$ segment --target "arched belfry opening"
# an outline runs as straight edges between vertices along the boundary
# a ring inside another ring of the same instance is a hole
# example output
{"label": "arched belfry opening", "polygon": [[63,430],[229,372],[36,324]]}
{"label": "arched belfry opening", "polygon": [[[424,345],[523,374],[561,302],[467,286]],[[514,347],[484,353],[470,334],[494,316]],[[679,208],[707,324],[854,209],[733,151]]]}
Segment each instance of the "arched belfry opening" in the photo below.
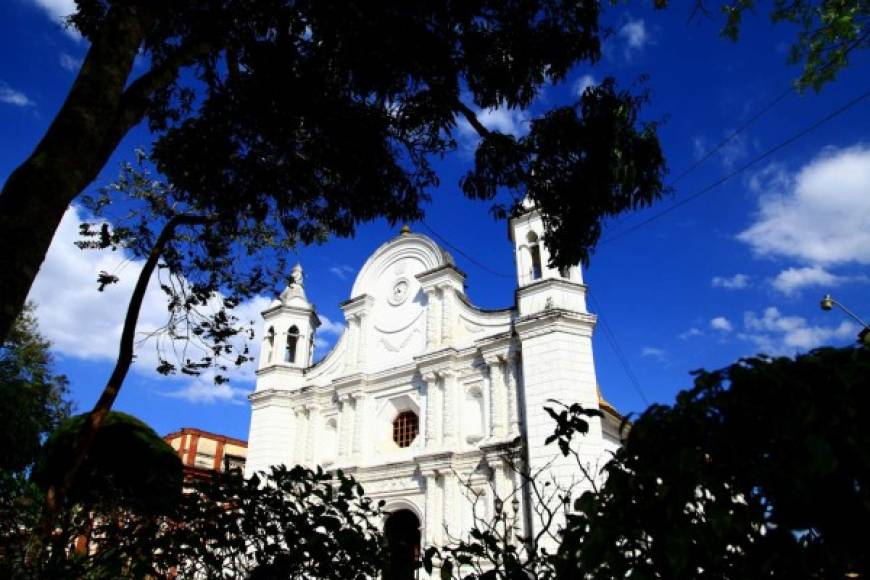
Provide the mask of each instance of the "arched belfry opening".
{"label": "arched belfry opening", "polygon": [[537,280],[541,278],[543,273],[541,253],[538,235],[534,231],[530,231],[527,236],[527,240],[529,244],[529,249],[531,261],[530,276],[532,280]]}
{"label": "arched belfry opening", "polygon": [[285,356],[285,362],[292,363],[296,363],[297,349],[297,345],[300,335],[299,329],[294,325],[289,330],[287,334],[287,338]]}
{"label": "arched belfry opening", "polygon": [[389,514],[384,524],[384,535],[388,553],[382,577],[383,580],[415,580],[418,576],[418,562],[420,558],[420,545],[421,541],[420,520],[414,512],[408,509],[399,509]]}

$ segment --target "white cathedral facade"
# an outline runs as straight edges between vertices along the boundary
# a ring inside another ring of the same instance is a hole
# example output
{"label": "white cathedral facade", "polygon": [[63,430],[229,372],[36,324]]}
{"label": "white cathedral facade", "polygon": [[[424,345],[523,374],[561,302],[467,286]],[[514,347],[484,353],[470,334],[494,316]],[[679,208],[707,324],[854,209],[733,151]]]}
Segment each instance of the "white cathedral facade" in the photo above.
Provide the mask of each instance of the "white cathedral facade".
{"label": "white cathedral facade", "polygon": [[577,454],[594,472],[619,444],[619,414],[599,396],[591,342],[596,318],[586,310],[585,287],[579,266],[560,271],[548,267],[548,251],[541,241],[544,226],[538,212],[532,208],[510,220],[509,231],[516,262],[516,303],[509,309],[487,310],[474,307],[464,292],[465,274],[454,265],[452,257],[429,238],[406,230],[377,249],[358,272],[349,300],[341,304],[348,325],[330,353],[312,365],[313,340],[320,321],[307,296],[299,266],[290,284],[263,314],[264,332],[255,392],[250,395],[252,411],[246,474],[280,464],[320,465],[354,474],[370,497],[384,500],[387,514],[399,514],[419,531],[417,548],[443,544],[466,533],[477,517],[493,517],[497,508],[505,511],[520,537],[527,537],[541,526],[539,498],[524,484],[520,471],[569,487],[581,477],[574,458],[563,458],[556,445],[544,445],[555,425],[544,409],[553,399],[603,411],[603,418],[590,421],[589,433],[578,441]]}

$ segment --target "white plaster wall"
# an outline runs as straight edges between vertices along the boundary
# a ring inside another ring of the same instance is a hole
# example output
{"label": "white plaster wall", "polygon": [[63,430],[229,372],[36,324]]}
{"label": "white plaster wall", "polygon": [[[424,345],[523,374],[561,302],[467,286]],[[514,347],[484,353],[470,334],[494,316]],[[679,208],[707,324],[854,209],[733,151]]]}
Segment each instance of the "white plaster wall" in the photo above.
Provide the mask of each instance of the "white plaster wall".
{"label": "white plaster wall", "polygon": [[[546,477],[552,477],[565,489],[573,486],[581,477],[575,461],[572,457],[563,457],[556,444],[545,445],[545,440],[553,432],[555,424],[543,407],[554,407],[551,398],[567,404],[578,402],[586,408],[598,409],[598,401],[595,371],[592,356],[591,327],[568,331],[556,329],[554,321],[543,321],[527,337],[521,332],[521,341],[524,385],[523,389],[529,462],[532,474],[545,467],[547,471]],[[596,469],[604,455],[600,422],[596,419],[591,419],[589,433],[577,441],[579,453],[590,468]],[[537,529],[542,523],[533,516],[532,526]],[[581,483],[581,488],[588,489],[588,484]],[[565,525],[563,520],[556,525]]]}
{"label": "white plaster wall", "polygon": [[292,465],[293,435],[294,424],[292,411],[289,406],[278,404],[268,404],[254,408],[252,412],[248,452],[245,468],[245,474],[247,478],[255,472],[268,469],[271,465]]}

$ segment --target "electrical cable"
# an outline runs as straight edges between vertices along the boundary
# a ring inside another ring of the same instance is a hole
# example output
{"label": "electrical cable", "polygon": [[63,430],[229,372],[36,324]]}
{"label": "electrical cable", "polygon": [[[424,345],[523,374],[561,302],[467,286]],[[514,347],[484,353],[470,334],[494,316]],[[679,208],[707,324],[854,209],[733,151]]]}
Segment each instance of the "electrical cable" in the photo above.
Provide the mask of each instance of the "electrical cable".
{"label": "electrical cable", "polygon": [[630,382],[645,405],[649,406],[650,404],[639,381],[633,371],[625,355],[620,346],[615,334],[607,321],[600,304],[590,290],[586,293],[592,302],[600,322],[604,331],[604,335],[611,347]]}
{"label": "electrical cable", "polygon": [[503,278],[512,279],[516,276],[513,275],[508,275],[492,269],[477,260],[465,252],[460,248],[452,244],[443,236],[434,230],[426,221],[421,219],[422,225],[445,245],[459,254],[481,269],[495,276]]}
{"label": "electrical cable", "polygon": [[763,160],[810,133],[819,127],[845,112],[863,100],[870,96],[870,90],[849,101],[822,118],[798,132],[736,169],[722,176],[707,186],[631,227],[599,241],[598,245],[609,243],[621,238],[641,228],[709,192]]}

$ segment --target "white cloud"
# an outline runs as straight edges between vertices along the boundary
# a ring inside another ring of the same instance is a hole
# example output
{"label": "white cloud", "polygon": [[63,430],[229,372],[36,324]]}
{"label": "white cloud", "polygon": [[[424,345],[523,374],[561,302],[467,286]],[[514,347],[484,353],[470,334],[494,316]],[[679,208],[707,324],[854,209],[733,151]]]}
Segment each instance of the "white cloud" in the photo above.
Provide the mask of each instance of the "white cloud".
{"label": "white cloud", "polygon": [[34,3],[41,8],[56,22],[63,23],[65,19],[76,11],[76,7],[75,0],[33,0]]}
{"label": "white cloud", "polygon": [[[53,344],[53,349],[61,355],[84,360],[113,361],[117,356],[118,343],[128,302],[142,265],[141,261],[130,259],[121,252],[80,250],[72,244],[78,239],[79,226],[83,220],[79,210],[73,206],[66,213],[55,235],[46,258],[28,297],[38,304],[37,313],[41,330]],[[182,384],[177,395],[192,401],[206,400],[201,392],[204,385],[211,384],[216,389],[215,400],[223,400],[220,394],[234,387],[213,385],[211,371],[193,379],[185,377],[163,377],[155,373],[158,359],[156,344],[153,339],[136,343],[136,358],[131,370],[176,385]],[[137,327],[137,338],[163,327],[167,321],[166,299],[155,277],[150,282],[143,303]],[[271,302],[266,297],[258,296],[234,309],[233,314],[243,323],[254,322],[255,338],[249,342],[250,354],[256,358],[259,352],[261,327],[259,314]],[[251,363],[238,369],[232,365],[225,375],[235,381],[250,381],[253,373]],[[96,278],[101,269],[121,277],[118,283],[107,286],[103,292],[97,292]],[[198,351],[190,350],[190,358],[200,355]],[[244,339],[239,338],[235,346],[240,348]],[[199,386],[193,385],[190,381],[203,383]]]}
{"label": "white cloud", "polygon": [[798,293],[801,289],[809,287],[834,287],[848,282],[868,280],[865,276],[843,276],[834,274],[819,266],[809,266],[800,268],[789,268],[779,273],[771,282],[774,288],[785,295],[792,295]]}
{"label": "white cloud", "polygon": [[[491,109],[479,110],[476,113],[478,119],[483,126],[490,130],[513,135],[517,137],[524,135],[529,131],[529,115],[525,111],[517,109],[512,109],[505,107],[500,107]],[[472,128],[469,122],[465,118],[461,118],[459,124],[460,130],[467,135],[477,135],[476,131]]]}
{"label": "white cloud", "polygon": [[582,96],[586,89],[592,87],[597,86],[598,82],[592,75],[585,74],[576,81],[574,85],[574,94],[578,97]]}
{"label": "white cloud", "polygon": [[325,354],[325,351],[327,351],[332,347],[332,343],[323,338],[319,336],[315,336],[314,346],[315,348],[315,353],[321,353]]}
{"label": "white cloud", "polygon": [[69,54],[64,52],[59,55],[59,62],[62,68],[70,72],[78,72],[82,64],[82,59],[76,58]]}
{"label": "white cloud", "polygon": [[[520,137],[528,133],[530,118],[526,111],[504,107],[482,110],[474,109],[477,118],[481,124],[489,130]],[[457,126],[460,138],[464,143],[466,149],[473,149],[480,139],[479,135],[464,116],[458,116]]]}
{"label": "white cloud", "polygon": [[721,277],[719,276],[713,277],[711,283],[713,287],[718,287],[728,289],[743,289],[748,287],[750,282],[749,276],[744,274],[739,273],[729,277]]}
{"label": "white cloud", "polygon": [[662,349],[655,347],[648,346],[644,346],[641,350],[641,356],[644,357],[653,358],[659,361],[663,361],[666,359],[667,355],[666,351]]}
{"label": "white cloud", "polygon": [[722,316],[714,317],[710,322],[710,326],[712,329],[727,333],[732,331],[733,327],[730,321],[726,318]]}
{"label": "white cloud", "polygon": [[24,93],[13,89],[4,83],[0,81],[0,102],[19,107],[24,107],[33,106],[35,103],[28,98]]}
{"label": "white cloud", "polygon": [[77,30],[71,26],[67,26],[67,18],[77,11],[75,0],[31,0],[35,5],[41,9],[56,23],[63,27],[64,31],[71,37],[76,40],[81,40],[81,36]]}
{"label": "white cloud", "polygon": [[182,399],[193,404],[213,404],[217,403],[244,404],[246,398],[250,391],[243,388],[235,387],[228,383],[215,384],[213,380],[213,373],[208,372],[201,375],[189,381],[182,387],[173,391],[162,393],[166,397]]}
{"label": "white cloud", "polygon": [[682,340],[687,340],[694,337],[703,335],[703,332],[699,329],[695,327],[692,327],[677,336]]}
{"label": "white cloud", "polygon": [[650,40],[649,34],[646,29],[644,19],[633,20],[629,19],[619,30],[619,36],[625,40],[628,48],[631,49],[639,50],[646,46]]}
{"label": "white cloud", "polygon": [[333,321],[324,315],[318,315],[321,321],[321,325],[318,329],[318,333],[337,336],[341,335],[345,328],[345,324],[337,321]]}
{"label": "white cloud", "polygon": [[744,316],[744,332],[737,335],[741,339],[752,343],[763,352],[772,355],[784,355],[793,354],[800,350],[808,350],[836,340],[842,341],[857,336],[858,326],[850,321],[843,321],[835,327],[810,325],[802,316],[785,316],[775,307],[768,307],[761,316],[749,310]]}
{"label": "white cloud", "polygon": [[329,268],[329,271],[340,279],[345,280],[356,271],[350,266],[345,264],[341,264]]}
{"label": "white cloud", "polygon": [[859,145],[850,148],[826,150],[792,176],[772,166],[749,183],[754,190],[763,192],[759,198],[759,206],[752,224],[737,236],[739,240],[749,244],[757,256],[786,256],[819,265],[854,262],[870,265],[870,163],[870,147]]}

